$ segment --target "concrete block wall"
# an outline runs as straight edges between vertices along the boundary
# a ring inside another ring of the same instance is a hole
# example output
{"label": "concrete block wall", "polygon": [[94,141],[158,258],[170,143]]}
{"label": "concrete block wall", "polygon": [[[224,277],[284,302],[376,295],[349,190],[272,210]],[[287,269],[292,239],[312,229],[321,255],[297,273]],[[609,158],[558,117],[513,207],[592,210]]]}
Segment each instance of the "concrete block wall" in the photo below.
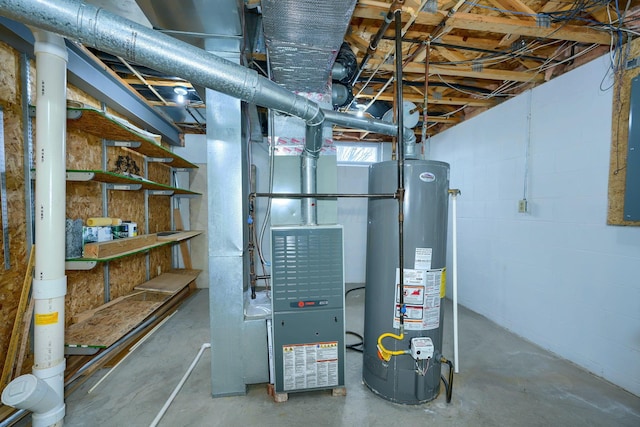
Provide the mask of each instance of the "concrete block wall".
{"label": "concrete block wall", "polygon": [[[458,199],[459,299],[462,304],[514,332],[635,394],[640,394],[640,227],[606,226],[607,189],[612,123],[612,89],[601,91],[601,86],[612,86],[609,77],[603,79],[610,61],[606,55],[519,96],[432,138],[432,158],[451,163],[451,187],[463,191]],[[526,192],[530,211],[524,214],[518,212],[518,202]],[[461,343],[461,363],[473,354],[465,354]]]}

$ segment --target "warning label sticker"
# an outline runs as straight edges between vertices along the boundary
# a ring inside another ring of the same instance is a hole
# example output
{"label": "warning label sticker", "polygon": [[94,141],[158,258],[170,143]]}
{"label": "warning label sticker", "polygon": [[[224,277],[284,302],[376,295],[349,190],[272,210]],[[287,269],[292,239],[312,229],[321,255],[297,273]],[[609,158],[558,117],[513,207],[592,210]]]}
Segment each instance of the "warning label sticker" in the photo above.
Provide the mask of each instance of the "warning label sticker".
{"label": "warning label sticker", "polygon": [[[440,293],[443,270],[430,270],[404,269],[404,303],[405,307],[404,320],[405,330],[431,330],[439,327],[440,309]],[[393,328],[399,328],[400,324],[401,309],[400,300],[400,286],[397,284],[395,295],[395,306],[393,324]],[[400,271],[396,268],[396,284],[400,281]]]}
{"label": "warning label sticker", "polygon": [[433,252],[432,248],[415,248],[415,254],[414,269],[419,270],[431,270],[432,255],[432,251]]}
{"label": "warning label sticker", "polygon": [[57,324],[59,316],[58,312],[53,312],[51,313],[39,314],[35,314],[34,319],[35,317],[35,324],[39,326],[43,326]]}
{"label": "warning label sticker", "polygon": [[283,388],[285,391],[323,387],[337,386],[339,381],[338,374],[338,342],[334,341],[332,342],[324,342],[304,344],[286,345],[282,346],[283,356]]}

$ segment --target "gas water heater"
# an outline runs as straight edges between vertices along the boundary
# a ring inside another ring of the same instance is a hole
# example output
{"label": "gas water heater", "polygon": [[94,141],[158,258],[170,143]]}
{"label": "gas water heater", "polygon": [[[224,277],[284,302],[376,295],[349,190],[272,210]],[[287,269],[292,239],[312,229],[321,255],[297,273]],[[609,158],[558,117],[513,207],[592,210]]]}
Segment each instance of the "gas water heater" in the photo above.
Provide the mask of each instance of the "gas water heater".
{"label": "gas water heater", "polygon": [[[445,275],[448,210],[449,164],[437,161],[407,160],[405,164],[404,232],[404,303],[401,307],[399,295],[398,201],[389,199],[370,199],[368,207],[368,233],[366,271],[365,322],[363,365],[363,381],[373,392],[390,401],[406,404],[419,404],[435,399],[440,391],[443,310],[441,301],[445,294]],[[369,193],[395,193],[397,186],[398,167],[394,160],[371,165],[369,179]],[[400,316],[404,317],[404,334],[400,340]]]}

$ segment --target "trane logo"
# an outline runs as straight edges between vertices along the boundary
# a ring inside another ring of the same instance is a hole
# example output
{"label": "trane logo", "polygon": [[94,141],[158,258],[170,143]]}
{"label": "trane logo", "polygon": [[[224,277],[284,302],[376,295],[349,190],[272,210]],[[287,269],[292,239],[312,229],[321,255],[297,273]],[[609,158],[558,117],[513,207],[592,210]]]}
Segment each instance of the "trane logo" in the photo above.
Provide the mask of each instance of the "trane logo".
{"label": "trane logo", "polygon": [[304,308],[308,307],[312,307],[325,306],[329,304],[328,300],[307,300],[305,301],[301,300],[297,302],[292,302],[290,303],[290,307]]}
{"label": "trane logo", "polygon": [[436,179],[435,175],[432,173],[428,172],[424,172],[419,175],[419,179],[424,182],[434,182]]}

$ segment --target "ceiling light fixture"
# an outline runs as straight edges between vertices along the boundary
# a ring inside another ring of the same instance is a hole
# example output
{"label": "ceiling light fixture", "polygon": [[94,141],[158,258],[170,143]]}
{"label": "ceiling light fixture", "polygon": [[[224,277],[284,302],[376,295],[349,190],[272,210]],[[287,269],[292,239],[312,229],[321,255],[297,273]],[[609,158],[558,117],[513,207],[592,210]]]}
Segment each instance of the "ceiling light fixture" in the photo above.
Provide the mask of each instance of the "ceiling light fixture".
{"label": "ceiling light fixture", "polygon": [[186,101],[186,95],[188,94],[188,90],[184,87],[180,86],[176,86],[173,90],[176,95],[176,103],[182,105],[184,105]]}

